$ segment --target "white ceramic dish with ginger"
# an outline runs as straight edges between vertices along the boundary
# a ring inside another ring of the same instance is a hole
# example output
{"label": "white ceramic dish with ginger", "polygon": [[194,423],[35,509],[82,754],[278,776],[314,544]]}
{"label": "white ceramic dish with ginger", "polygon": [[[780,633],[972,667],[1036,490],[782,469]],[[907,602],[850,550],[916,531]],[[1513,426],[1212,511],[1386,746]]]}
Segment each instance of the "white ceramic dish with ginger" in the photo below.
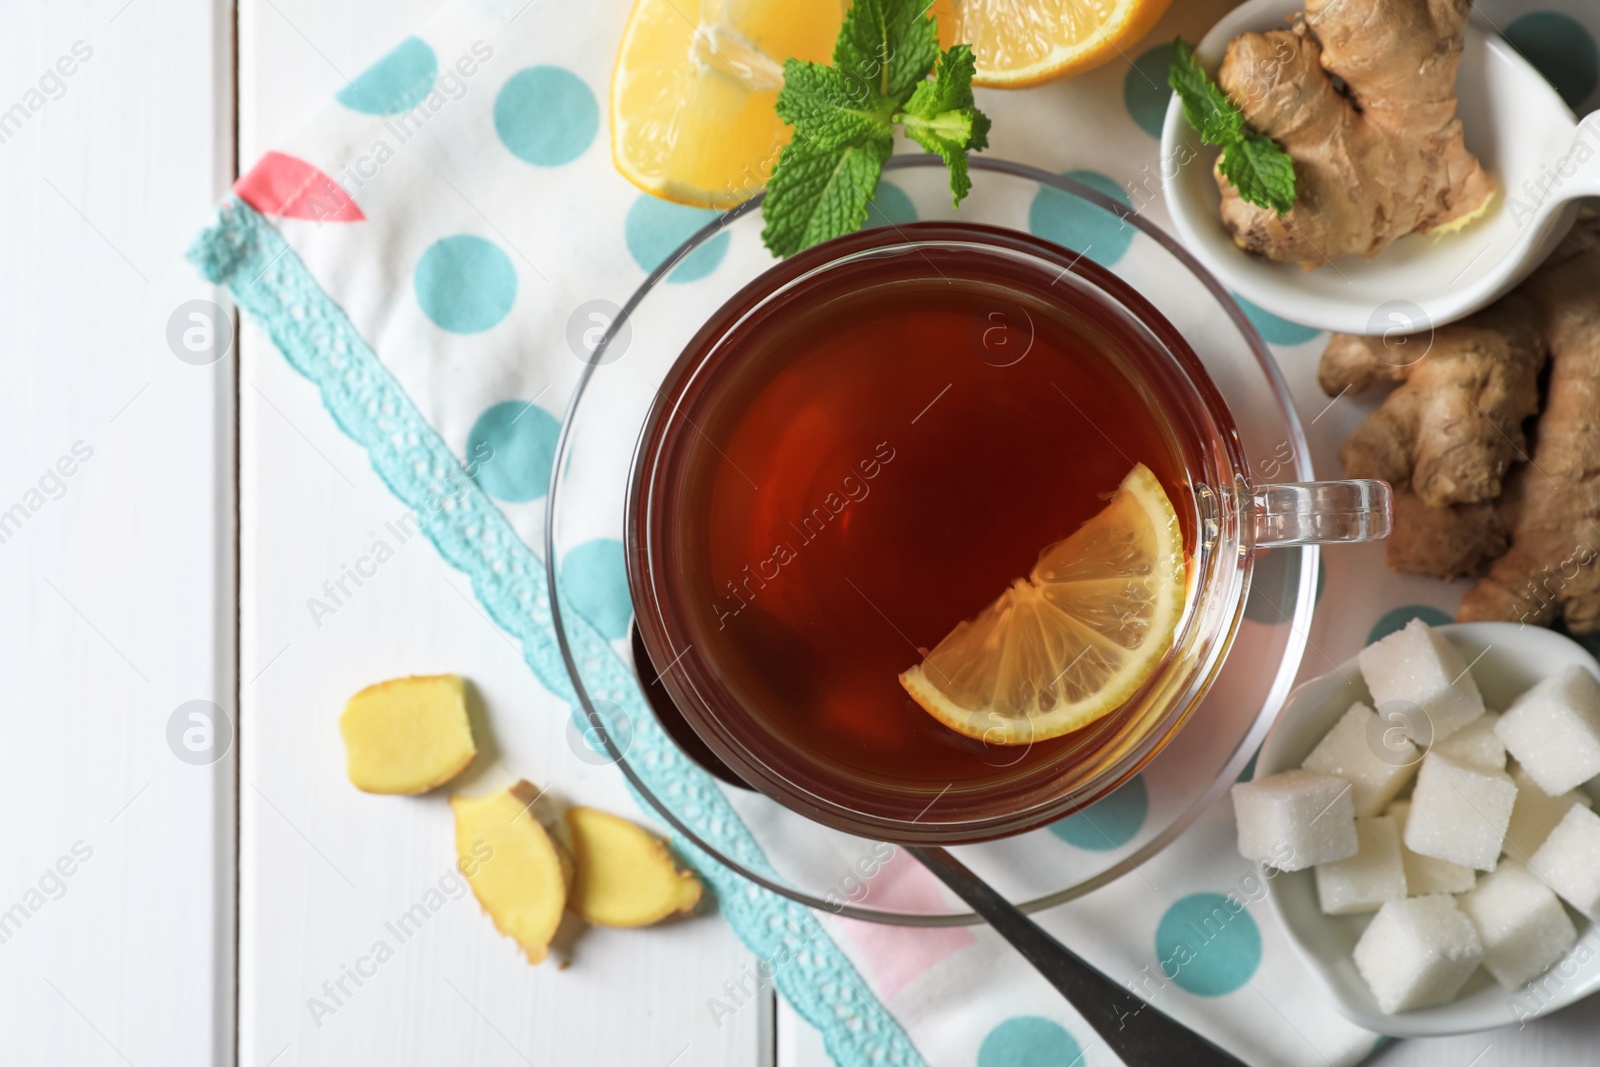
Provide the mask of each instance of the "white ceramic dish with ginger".
{"label": "white ceramic dish with ginger", "polygon": [[[1221,196],[1212,172],[1219,150],[1202,144],[1174,95],[1165,118],[1161,146],[1166,204],[1185,246],[1232,291],[1275,315],[1318,328],[1361,334],[1409,333],[1450,322],[1494,302],[1546,258],[1577,217],[1580,197],[1600,196],[1600,113],[1588,117],[1581,127],[1557,93],[1532,66],[1490,28],[1468,24],[1456,86],[1466,145],[1497,183],[1485,214],[1458,232],[1439,237],[1417,234],[1400,238],[1372,261],[1348,254],[1309,272],[1290,262],[1272,262],[1238,248],[1218,217]],[[1230,40],[1243,33],[1286,28],[1289,18],[1303,10],[1303,0],[1249,0],[1221,20],[1195,48],[1200,64],[1214,76]]]}
{"label": "white ceramic dish with ginger", "polygon": [[[1388,1015],[1382,1011],[1355,966],[1351,953],[1372,915],[1329,916],[1320,909],[1313,869],[1285,873],[1270,871],[1269,906],[1297,954],[1342,1014],[1361,1027],[1396,1037],[1437,1036],[1493,1029],[1552,1012],[1600,990],[1600,927],[1580,922],[1577,945],[1540,978],[1522,991],[1506,991],[1481,966],[1451,1004]],[[1573,663],[1599,675],[1594,657],[1570,639],[1545,629],[1508,623],[1471,623],[1435,627],[1463,653],[1488,707],[1500,711],[1533,685]],[[1297,767],[1354,702],[1372,700],[1354,657],[1334,671],[1302,684],[1290,697],[1263,746],[1254,775],[1258,779]]]}

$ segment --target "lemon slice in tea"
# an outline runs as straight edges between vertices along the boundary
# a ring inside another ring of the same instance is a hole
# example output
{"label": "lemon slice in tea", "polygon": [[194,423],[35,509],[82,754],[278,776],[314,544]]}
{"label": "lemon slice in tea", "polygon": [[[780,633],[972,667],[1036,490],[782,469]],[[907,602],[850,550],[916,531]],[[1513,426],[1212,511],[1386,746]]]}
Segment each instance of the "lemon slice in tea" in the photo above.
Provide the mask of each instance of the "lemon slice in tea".
{"label": "lemon slice in tea", "polygon": [[1045,548],[1029,577],[1017,580],[975,618],[958,624],[919,664],[899,676],[901,684],[923,709],[957,732],[993,744],[1026,744],[1078,730],[1119,708],[1153,675],[1171,645],[1186,597],[1186,565],[1181,527],[1170,500],[1152,471],[1140,463],[1129,473],[1104,508],[1069,537]]}

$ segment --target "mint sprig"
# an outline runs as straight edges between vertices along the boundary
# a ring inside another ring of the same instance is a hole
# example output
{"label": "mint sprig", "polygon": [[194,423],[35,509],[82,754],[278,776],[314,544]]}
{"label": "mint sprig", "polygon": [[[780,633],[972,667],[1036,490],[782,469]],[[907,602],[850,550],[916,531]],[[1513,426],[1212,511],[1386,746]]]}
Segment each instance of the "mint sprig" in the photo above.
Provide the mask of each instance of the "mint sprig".
{"label": "mint sprig", "polygon": [[971,187],[966,153],[986,149],[990,119],[975,107],[971,84],[976,60],[969,46],[955,45],[941,56],[934,79],[919,81],[896,121],[901,122],[906,135],[925,149],[941,157],[949,170],[954,203],[959,204]]}
{"label": "mint sprig", "polygon": [[959,204],[971,188],[966,153],[986,148],[990,120],[975,106],[971,85],[975,63],[970,47],[960,44],[940,53],[935,20],[927,14],[926,0],[855,0],[847,11],[834,48],[832,66],[788,59],[776,107],[778,116],[795,129],[777,161],[763,203],[763,240],[773,253],[782,257],[861,228],[898,126],[915,142],[942,158],[949,169],[953,202]]}
{"label": "mint sprig", "polygon": [[1295,175],[1292,157],[1274,140],[1248,126],[1241,111],[1201,68],[1190,45],[1180,37],[1173,42],[1173,54],[1168,73],[1168,83],[1180,99],[1186,119],[1201,136],[1202,142],[1223,148],[1219,169],[1246,202],[1275,211],[1280,216],[1291,210],[1295,201]]}

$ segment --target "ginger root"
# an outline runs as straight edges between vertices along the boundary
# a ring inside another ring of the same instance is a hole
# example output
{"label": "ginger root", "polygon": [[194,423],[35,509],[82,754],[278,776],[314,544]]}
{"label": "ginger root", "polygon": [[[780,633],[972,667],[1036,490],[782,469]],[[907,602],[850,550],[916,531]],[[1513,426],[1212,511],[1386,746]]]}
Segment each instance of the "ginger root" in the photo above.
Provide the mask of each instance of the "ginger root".
{"label": "ginger root", "polygon": [[1273,260],[1294,262],[1309,270],[1347,253],[1372,258],[1401,236],[1461,226],[1486,209],[1494,190],[1493,180],[1464,145],[1454,86],[1471,0],[1305,0],[1305,17],[1289,29],[1243,35],[1230,42],[1217,81],[1240,108],[1249,127],[1276,140],[1295,161],[1297,202],[1286,215],[1247,203],[1218,171],[1222,220],[1240,247]]}
{"label": "ginger root", "polygon": [[1600,625],[1600,457],[1600,221],[1585,218],[1524,287],[1538,299],[1544,311],[1544,337],[1551,353],[1546,402],[1538,423],[1536,446],[1527,464],[1516,471],[1503,503],[1510,520],[1511,548],[1464,597],[1457,616],[1463,621],[1498,620],[1548,625],[1559,618],[1572,633],[1594,633]]}
{"label": "ginger root", "polygon": [[532,811],[541,794],[527,782],[519,780],[507,789],[482,797],[453,796],[450,801],[455,817],[455,834],[459,864],[477,899],[501,933],[514,939],[531,964],[542,962],[561,923],[573,877],[573,863],[565,848]]}
{"label": "ginger root", "polygon": [[1536,307],[1523,297],[1511,296],[1475,315],[1427,334],[1402,338],[1332,335],[1319,369],[1319,384],[1332,397],[1363,390],[1381,379],[1402,383],[1342,446],[1339,459],[1350,477],[1385,479],[1397,489],[1408,489],[1430,507],[1490,501],[1501,495],[1504,474],[1515,459],[1526,459],[1522,422],[1538,410],[1537,376],[1545,360]]}
{"label": "ginger root", "polygon": [[701,884],[692,872],[680,869],[665,843],[626,819],[596,809],[578,806],[565,812],[566,839],[576,863],[576,876],[567,907],[589,924],[616,927],[637,927],[692,913],[702,897]]}
{"label": "ginger root", "polygon": [[[1390,354],[1405,347],[1377,339],[1333,335],[1324,354],[1319,377],[1324,390],[1333,395],[1388,379],[1403,382],[1347,441],[1339,456],[1348,475],[1388,479],[1397,489],[1396,527],[1387,549],[1393,569],[1450,578],[1478,574],[1487,563],[1489,572],[1466,593],[1457,616],[1462,621],[1497,620],[1549,625],[1559,620],[1573,633],[1600,632],[1600,218],[1581,219],[1552,256],[1517,290],[1486,310],[1436,331],[1427,354],[1396,359]],[[1538,376],[1548,357],[1550,371],[1540,412]],[[1530,454],[1521,423],[1538,413]]]}
{"label": "ginger root", "polygon": [[1386,544],[1388,567],[1398,571],[1424,574],[1446,579],[1469,577],[1480,573],[1485,565],[1508,550],[1510,539],[1505,520],[1495,502],[1468,503],[1441,507],[1430,507],[1409,491],[1402,490],[1395,492],[1395,528]]}
{"label": "ginger root", "polygon": [[377,794],[420,794],[448,782],[468,766],[477,754],[466,709],[464,682],[457,674],[398,678],[367,687],[350,698],[340,718],[340,729],[346,746],[348,778],[358,789]]}

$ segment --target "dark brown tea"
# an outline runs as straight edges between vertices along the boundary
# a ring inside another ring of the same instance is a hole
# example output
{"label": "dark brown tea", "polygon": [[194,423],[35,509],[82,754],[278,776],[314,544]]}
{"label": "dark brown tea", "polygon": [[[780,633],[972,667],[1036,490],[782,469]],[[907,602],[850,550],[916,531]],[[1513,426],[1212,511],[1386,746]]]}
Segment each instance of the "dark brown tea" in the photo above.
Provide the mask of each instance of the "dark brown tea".
{"label": "dark brown tea", "polygon": [[992,255],[953,257],[916,251],[871,257],[802,279],[775,303],[737,323],[723,341],[725,351],[683,388],[675,409],[681,445],[670,453],[676,577],[695,640],[737,702],[787,749],[795,776],[822,791],[828,781],[911,792],[982,786],[1088,745],[1117,718],[1031,747],[995,746],[958,734],[922,710],[901,688],[896,676],[1032,568],[1042,548],[1069,535],[1095,513],[1136,463],[1145,463],[1169,490],[1191,545],[1193,520],[1183,463],[1162,410],[1176,409],[1143,364],[1169,358],[1116,309],[1051,282],[1036,265]]}

